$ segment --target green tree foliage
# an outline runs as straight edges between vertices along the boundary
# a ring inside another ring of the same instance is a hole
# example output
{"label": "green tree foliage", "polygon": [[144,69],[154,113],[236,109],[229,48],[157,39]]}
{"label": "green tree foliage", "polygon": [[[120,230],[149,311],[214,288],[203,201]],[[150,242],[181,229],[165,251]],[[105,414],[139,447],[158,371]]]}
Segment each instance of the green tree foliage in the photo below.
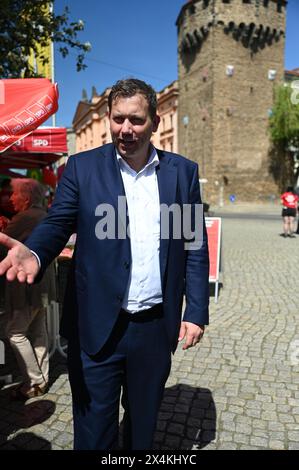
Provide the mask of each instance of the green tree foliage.
{"label": "green tree foliage", "polygon": [[275,100],[274,102],[273,113],[270,119],[270,130],[273,143],[281,142],[279,143],[285,143],[286,149],[292,146],[299,147],[299,89],[289,86],[278,86],[275,91]]}
{"label": "green tree foliage", "polygon": [[[50,37],[54,43],[59,44],[59,50],[63,57],[67,56],[70,48],[76,50],[77,54],[76,64],[78,72],[85,68],[84,60],[85,54],[91,47],[89,43],[81,43],[77,37],[79,32],[84,29],[84,24],[82,20],[75,22],[69,22],[69,10],[67,6],[61,15],[57,15],[51,11],[50,7],[54,2],[47,0],[1,0],[0,5],[0,78],[8,78],[35,77],[36,75],[34,71],[27,61],[30,54],[30,50],[34,50],[35,56],[40,58],[44,63],[48,63],[48,58],[42,55],[37,45],[43,46],[47,46]],[[50,12],[47,14],[43,13],[46,11]]]}
{"label": "green tree foliage", "polygon": [[282,192],[286,186],[294,184],[294,161],[292,149],[299,148],[299,87],[281,85],[275,89],[275,94],[274,105],[272,111],[272,115],[270,118],[270,133],[273,146],[271,152],[271,169],[275,179],[279,186]]}

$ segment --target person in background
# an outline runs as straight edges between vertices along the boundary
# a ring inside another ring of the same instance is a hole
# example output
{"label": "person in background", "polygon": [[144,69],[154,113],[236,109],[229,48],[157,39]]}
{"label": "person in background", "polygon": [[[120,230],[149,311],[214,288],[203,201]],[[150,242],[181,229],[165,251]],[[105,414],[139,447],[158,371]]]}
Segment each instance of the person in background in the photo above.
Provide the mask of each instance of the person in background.
{"label": "person in background", "polygon": [[[23,379],[22,383],[12,391],[12,398],[25,400],[45,393],[48,387],[49,373],[48,338],[46,324],[46,310],[44,304],[47,296],[54,297],[55,295],[53,283],[55,279],[52,265],[50,265],[42,282],[34,285],[28,285],[22,284],[17,281],[6,282],[5,291],[5,311],[8,315],[8,321],[6,327],[6,333],[17,360]],[[17,213],[8,224],[3,233],[22,242],[26,240],[33,230],[43,219],[46,215],[44,204],[45,189],[40,183],[32,179],[13,179],[12,184],[13,192],[11,196],[12,205]],[[5,256],[5,250],[1,246],[1,257]]]}
{"label": "person in background", "polygon": [[294,233],[295,229],[294,225],[297,212],[298,200],[299,200],[298,196],[294,192],[292,186],[288,186],[285,192],[281,196],[281,202],[283,206],[282,212],[283,222],[283,235],[286,239],[286,237],[295,238]]}
{"label": "person in background", "polygon": [[0,216],[3,216],[8,219],[11,219],[16,212],[15,212],[11,199],[10,199],[12,192],[11,180],[8,177],[1,182],[0,199]]}

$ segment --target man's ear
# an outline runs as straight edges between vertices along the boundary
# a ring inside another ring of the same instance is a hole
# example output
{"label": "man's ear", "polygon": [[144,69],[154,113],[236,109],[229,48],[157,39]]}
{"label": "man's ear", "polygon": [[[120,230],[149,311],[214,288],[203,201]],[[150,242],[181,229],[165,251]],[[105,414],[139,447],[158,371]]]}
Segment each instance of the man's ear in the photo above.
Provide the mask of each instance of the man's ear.
{"label": "man's ear", "polygon": [[31,199],[28,197],[26,197],[24,201],[24,203],[26,206],[26,208],[29,208],[31,205]]}
{"label": "man's ear", "polygon": [[156,132],[158,128],[160,121],[160,116],[159,116],[156,114],[153,120],[153,132]]}

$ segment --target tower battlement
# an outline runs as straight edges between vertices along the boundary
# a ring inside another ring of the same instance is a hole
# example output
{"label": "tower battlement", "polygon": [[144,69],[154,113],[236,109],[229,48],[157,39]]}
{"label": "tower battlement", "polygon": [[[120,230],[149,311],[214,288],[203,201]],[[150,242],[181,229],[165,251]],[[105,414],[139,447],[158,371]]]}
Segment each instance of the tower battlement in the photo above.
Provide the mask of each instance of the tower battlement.
{"label": "tower battlement", "polygon": [[220,182],[225,181],[227,193],[236,193],[241,200],[249,200],[255,198],[257,193],[253,188],[258,185],[258,193],[261,198],[277,192],[275,184],[270,174],[268,121],[269,111],[273,104],[273,84],[282,82],[284,70],[285,21],[287,1],[283,0],[189,0],[182,8],[177,19],[180,105],[179,110],[179,141],[180,151],[199,163],[201,176],[209,180],[205,188],[208,199],[215,200]]}

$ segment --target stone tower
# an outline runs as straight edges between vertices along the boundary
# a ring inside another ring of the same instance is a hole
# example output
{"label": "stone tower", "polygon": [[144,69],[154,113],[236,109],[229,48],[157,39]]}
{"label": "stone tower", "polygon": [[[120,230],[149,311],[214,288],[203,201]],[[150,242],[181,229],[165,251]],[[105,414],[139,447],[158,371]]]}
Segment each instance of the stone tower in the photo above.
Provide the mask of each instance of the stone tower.
{"label": "stone tower", "polygon": [[268,129],[269,116],[273,103],[274,84],[282,83],[284,74],[284,61],[286,0],[189,0],[182,8],[177,20],[179,65],[179,152],[199,163],[200,177],[208,180],[203,186],[204,198],[207,202],[220,203],[227,201],[230,195],[234,195],[237,201],[265,200],[278,191],[270,170],[270,141]]}

